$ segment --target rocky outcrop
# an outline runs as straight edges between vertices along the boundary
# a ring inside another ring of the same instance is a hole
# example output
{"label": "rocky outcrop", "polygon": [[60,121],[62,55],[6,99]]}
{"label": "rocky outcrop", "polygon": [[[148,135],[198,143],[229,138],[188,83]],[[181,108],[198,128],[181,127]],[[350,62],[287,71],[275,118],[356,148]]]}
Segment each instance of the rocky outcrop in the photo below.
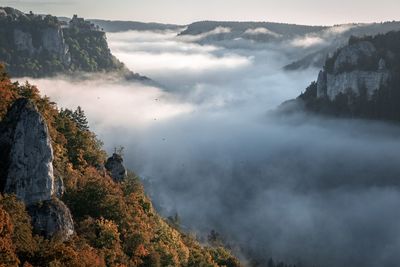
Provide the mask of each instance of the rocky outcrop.
{"label": "rocky outcrop", "polygon": [[26,32],[18,28],[14,29],[13,33],[14,39],[14,44],[18,51],[27,51],[31,55],[38,54],[45,51],[57,57],[64,65],[68,66],[71,62],[71,57],[68,46],[65,41],[61,27],[55,27],[51,28],[49,27],[43,29],[39,31],[39,39],[40,41],[38,46],[34,46],[32,40],[33,38],[31,32]]}
{"label": "rocky outcrop", "polygon": [[27,33],[19,29],[15,29],[14,32],[14,43],[17,50],[22,51],[28,51],[29,55],[31,55],[35,53],[35,49],[32,42],[32,35],[29,33]]}
{"label": "rocky outcrop", "polygon": [[[14,194],[25,203],[29,211],[36,211],[31,214],[35,229],[36,225],[40,225],[40,232],[45,231],[47,237],[55,234],[58,230],[62,230],[64,238],[68,238],[73,231],[73,222],[68,208],[60,201],[56,199],[56,191],[62,190],[62,184],[55,181],[52,160],[53,162],[53,151],[50,137],[46,123],[34,104],[30,100],[22,98],[16,101],[8,112],[5,118],[0,124],[0,186],[1,192]],[[41,208],[37,214],[37,208],[33,208],[43,205],[48,206],[48,208]],[[50,221],[55,223],[50,226],[45,227],[42,225],[51,225]],[[49,204],[55,202],[58,204]],[[47,232],[44,230],[51,229]],[[39,213],[40,217],[36,217]]]}
{"label": "rocky outcrop", "polygon": [[53,151],[46,123],[33,103],[26,99],[19,99],[14,104],[1,124],[0,129],[0,149],[2,152],[2,172],[1,179],[3,187],[3,191],[7,193],[14,193],[28,205],[42,201],[49,200],[54,193],[53,156]]}
{"label": "rocky outcrop", "polygon": [[32,218],[32,224],[35,232],[40,235],[44,236],[48,238],[55,236],[63,240],[67,240],[74,232],[73,220],[70,212],[67,206],[61,201],[56,198],[32,205],[28,207],[28,211]]}
{"label": "rocky outcrop", "polygon": [[71,62],[71,55],[70,55],[68,46],[65,42],[62,29],[59,27],[55,28],[48,28],[43,30],[42,33],[42,48],[54,54],[58,55],[58,57],[62,59],[62,61],[65,65],[69,65]]}
{"label": "rocky outcrop", "polygon": [[382,86],[386,84],[390,76],[388,71],[351,71],[353,72],[347,72],[336,75],[327,74],[327,82],[326,93],[330,100],[332,100],[340,93],[346,93],[347,90],[350,90],[359,96],[362,89],[366,90],[367,96],[371,97],[375,90],[379,90]]}
{"label": "rocky outcrop", "polygon": [[123,159],[121,155],[114,153],[107,161],[105,165],[106,170],[107,170],[114,181],[119,182],[123,181],[126,177],[127,175],[127,171],[123,163]]}
{"label": "rocky outcrop", "polygon": [[337,74],[341,72],[345,67],[346,69],[353,68],[357,68],[360,62],[372,59],[375,54],[376,49],[372,43],[367,41],[363,41],[352,45],[346,46],[340,50],[335,60],[334,65],[334,73]]}
{"label": "rocky outcrop", "polygon": [[[350,91],[358,95],[360,94],[361,90],[365,90],[369,98],[377,90],[387,84],[390,78],[390,73],[386,66],[385,60],[381,58],[376,61],[376,49],[371,42],[364,41],[342,48],[338,53],[333,63],[333,67],[329,70],[320,71],[317,82],[317,97],[320,98],[327,97],[331,100],[334,100],[337,95],[341,93],[346,93]],[[366,62],[370,65],[366,67],[362,62]]]}

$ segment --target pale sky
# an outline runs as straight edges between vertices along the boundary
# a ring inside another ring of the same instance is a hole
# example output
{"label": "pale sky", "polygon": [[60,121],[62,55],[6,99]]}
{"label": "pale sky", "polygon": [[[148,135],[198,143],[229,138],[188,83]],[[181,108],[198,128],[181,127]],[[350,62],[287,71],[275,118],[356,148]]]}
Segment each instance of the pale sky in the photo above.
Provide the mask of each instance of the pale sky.
{"label": "pale sky", "polygon": [[206,20],[266,21],[316,25],[321,24],[327,25],[354,22],[378,22],[392,20],[400,20],[400,0],[321,0],[0,0],[0,6],[11,6],[26,12],[31,10],[35,13],[50,13],[54,15],[71,17],[74,13],[87,18],[96,18],[120,20],[127,20],[163,22],[185,24],[195,21]]}

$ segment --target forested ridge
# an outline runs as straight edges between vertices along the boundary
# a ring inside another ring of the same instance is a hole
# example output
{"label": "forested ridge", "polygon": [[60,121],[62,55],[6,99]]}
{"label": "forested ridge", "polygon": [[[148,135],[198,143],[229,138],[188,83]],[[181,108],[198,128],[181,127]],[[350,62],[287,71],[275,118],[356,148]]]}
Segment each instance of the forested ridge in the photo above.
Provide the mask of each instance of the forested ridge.
{"label": "forested ridge", "polygon": [[[356,66],[343,66],[338,71],[342,73],[348,73],[354,71],[374,71],[378,68],[379,62],[385,61],[385,66],[391,75],[388,81],[368,96],[366,87],[361,87],[358,93],[350,89],[345,92],[341,92],[332,99],[324,97],[317,97],[318,84],[314,81],[298,98],[304,105],[307,111],[315,113],[340,117],[348,117],[400,122],[400,110],[399,106],[400,98],[400,77],[399,73],[400,69],[400,32],[388,32],[390,33],[373,36],[366,36],[361,38],[353,37],[349,40],[349,46],[364,42],[368,42],[374,45],[376,51],[372,57],[361,57]],[[339,49],[337,52],[327,59],[324,68],[325,71],[332,72],[334,64],[340,51]]]}
{"label": "forested ridge", "polygon": [[71,74],[77,72],[119,72],[124,75],[129,75],[134,76],[118,59],[114,57],[109,49],[105,33],[97,26],[79,17],[75,16],[68,22],[59,21],[57,17],[49,15],[44,16],[31,13],[25,14],[13,8],[0,8],[0,62],[3,62],[7,67],[8,72],[14,77],[21,77],[25,76],[34,77],[40,77],[53,76],[59,74]]}

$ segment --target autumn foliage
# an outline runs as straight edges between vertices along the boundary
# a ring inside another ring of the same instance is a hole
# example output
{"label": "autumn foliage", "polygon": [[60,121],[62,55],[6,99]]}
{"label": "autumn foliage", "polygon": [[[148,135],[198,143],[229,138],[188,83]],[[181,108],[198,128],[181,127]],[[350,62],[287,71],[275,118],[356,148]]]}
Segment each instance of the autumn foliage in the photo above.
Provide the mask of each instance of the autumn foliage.
{"label": "autumn foliage", "polygon": [[115,266],[240,266],[239,261],[227,250],[220,246],[203,246],[190,234],[182,233],[178,228],[159,215],[146,195],[139,178],[133,173],[129,173],[128,178],[121,183],[115,183],[105,172],[103,166],[107,155],[102,149],[102,144],[93,133],[88,130],[82,108],[76,111],[60,110],[48,97],[41,97],[37,88],[29,84],[12,83],[5,73],[4,68],[0,67],[0,120],[2,119],[13,102],[20,97],[27,97],[34,101],[48,124],[54,151],[54,166],[56,175],[63,177],[66,188],[63,200],[70,209],[74,219],[76,234],[66,242],[62,242],[56,237],[49,240],[35,234],[30,223],[30,218],[23,203],[18,200],[14,196],[0,195],[0,266],[36,266],[44,267],[69,266],[74,267]]}

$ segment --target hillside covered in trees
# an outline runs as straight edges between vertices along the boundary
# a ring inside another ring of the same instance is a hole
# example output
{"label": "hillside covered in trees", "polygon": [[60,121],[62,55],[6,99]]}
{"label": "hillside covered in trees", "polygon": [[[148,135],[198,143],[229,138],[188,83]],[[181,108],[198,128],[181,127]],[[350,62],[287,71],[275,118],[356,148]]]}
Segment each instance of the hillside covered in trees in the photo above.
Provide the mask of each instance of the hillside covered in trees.
{"label": "hillside covered in trees", "polygon": [[324,68],[320,73],[317,81],[312,83],[297,99],[295,102],[300,103],[307,111],[319,114],[331,115],[341,117],[349,117],[393,121],[400,121],[400,109],[398,104],[400,100],[400,32],[391,32],[386,34],[359,38],[354,37],[350,38],[348,45],[343,48],[336,51],[331,57],[326,60]]}
{"label": "hillside covered in trees", "polygon": [[[24,98],[35,105],[46,123],[53,148],[53,163],[55,176],[63,177],[65,192],[59,199],[64,202],[71,212],[74,224],[74,234],[68,238],[56,235],[49,238],[44,237],[32,227],[31,218],[24,203],[13,194],[0,194],[0,266],[89,266],[228,266],[233,267],[242,265],[227,249],[216,243],[206,246],[198,242],[193,234],[185,233],[180,230],[177,221],[162,218],[153,207],[149,198],[145,195],[143,187],[139,179],[133,172],[129,172],[124,180],[116,182],[104,168],[106,153],[102,149],[102,143],[88,128],[83,110],[79,108],[75,111],[61,110],[47,97],[41,97],[37,88],[27,83],[23,85],[11,82],[3,67],[0,67],[0,122],[6,118],[11,106],[19,99]],[[6,169],[3,161],[0,170]]]}
{"label": "hillside covered in trees", "polygon": [[52,76],[58,74],[69,74],[80,71],[87,72],[117,72],[129,78],[145,78],[131,72],[120,62],[112,55],[108,46],[105,33],[97,26],[75,15],[69,22],[59,21],[57,17],[49,15],[44,16],[31,13],[25,14],[13,8],[5,7],[7,8],[0,8],[0,61],[6,65],[9,73],[14,77],[20,77],[24,76],[37,77]]}

